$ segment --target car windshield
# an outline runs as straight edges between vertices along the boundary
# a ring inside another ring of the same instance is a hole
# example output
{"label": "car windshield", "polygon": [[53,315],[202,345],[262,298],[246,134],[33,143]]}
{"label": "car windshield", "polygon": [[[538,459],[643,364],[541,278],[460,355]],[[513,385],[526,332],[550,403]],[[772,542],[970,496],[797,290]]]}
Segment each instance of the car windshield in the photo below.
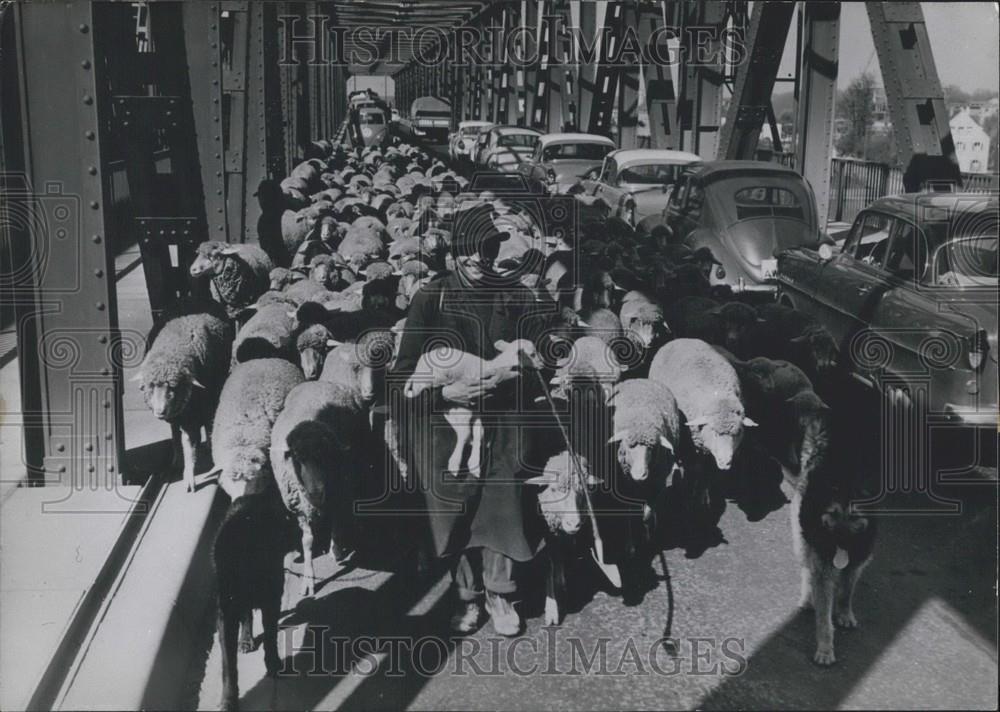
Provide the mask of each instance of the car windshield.
{"label": "car windshield", "polygon": [[381,112],[375,112],[371,113],[362,113],[360,117],[360,124],[376,125],[380,125],[384,124],[384,118]]}
{"label": "car windshield", "polygon": [[755,217],[785,217],[805,220],[801,204],[797,196],[787,189],[774,186],[752,186],[735,191],[734,200],[738,220]]}
{"label": "car windshield", "polygon": [[936,284],[944,286],[997,286],[998,274],[998,240],[996,236],[972,236],[953,239],[940,247],[936,254]]}
{"label": "car windshield", "polygon": [[532,148],[537,142],[539,137],[537,135],[524,133],[501,134],[498,138],[497,145],[504,147],[519,147]]}
{"label": "car windshield", "polygon": [[461,136],[475,136],[481,133],[484,127],[476,126],[470,127],[463,127],[461,130]]}
{"label": "car windshield", "polygon": [[654,185],[673,184],[683,167],[681,164],[655,163],[657,164],[648,164],[630,165],[619,172],[619,184],[643,184]]}
{"label": "car windshield", "polygon": [[601,161],[615,146],[598,143],[584,142],[582,143],[563,143],[547,146],[543,153],[543,160],[575,159]]}

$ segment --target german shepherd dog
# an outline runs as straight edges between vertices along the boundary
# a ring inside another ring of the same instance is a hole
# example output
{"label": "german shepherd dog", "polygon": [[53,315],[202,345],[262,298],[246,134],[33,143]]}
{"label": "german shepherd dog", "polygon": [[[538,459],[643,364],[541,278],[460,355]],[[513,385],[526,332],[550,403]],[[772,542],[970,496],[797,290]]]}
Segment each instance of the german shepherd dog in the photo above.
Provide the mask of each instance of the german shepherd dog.
{"label": "german shepherd dog", "polygon": [[836,464],[830,447],[829,410],[812,392],[789,399],[802,437],[797,476],[783,467],[787,479],[794,488],[791,511],[793,546],[801,566],[801,607],[814,608],[817,646],[813,659],[819,665],[832,665],[836,660],[834,652],[834,625],[851,630],[859,625],[851,605],[855,586],[872,556],[876,534],[875,521],[851,512],[851,502],[858,494],[851,476],[852,468]]}

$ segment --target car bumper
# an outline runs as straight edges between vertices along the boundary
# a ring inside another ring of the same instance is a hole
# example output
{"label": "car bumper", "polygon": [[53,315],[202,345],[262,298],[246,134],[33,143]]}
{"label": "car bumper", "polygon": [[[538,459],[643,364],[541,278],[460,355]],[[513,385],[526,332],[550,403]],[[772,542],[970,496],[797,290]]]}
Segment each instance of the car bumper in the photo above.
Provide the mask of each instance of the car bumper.
{"label": "car bumper", "polygon": [[775,294],[778,290],[778,283],[746,283],[741,280],[736,284],[731,286],[733,293],[758,293]]}
{"label": "car bumper", "polygon": [[983,426],[1000,427],[1000,409],[996,406],[986,408],[977,410],[969,410],[968,407],[952,403],[945,403],[943,409],[950,420],[960,422],[972,426]]}

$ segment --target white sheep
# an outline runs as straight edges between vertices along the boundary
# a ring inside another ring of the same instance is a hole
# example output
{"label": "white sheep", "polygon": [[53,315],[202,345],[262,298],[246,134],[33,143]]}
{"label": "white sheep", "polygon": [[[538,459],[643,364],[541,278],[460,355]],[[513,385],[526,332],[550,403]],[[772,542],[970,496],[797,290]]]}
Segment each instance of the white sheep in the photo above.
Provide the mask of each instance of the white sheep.
{"label": "white sheep", "polygon": [[302,371],[295,365],[283,359],[254,359],[235,366],[223,387],[215,417],[212,442],[212,454],[221,487],[232,499],[264,490],[272,475],[268,453],[271,442],[271,430],[281,411],[288,393],[305,380]]}
{"label": "white sheep", "polygon": [[661,347],[653,358],[649,371],[649,378],[664,384],[672,391],[691,431],[693,442],[699,450],[712,456],[720,470],[729,470],[746,428],[757,424],[745,415],[739,379],[732,365],[719,352],[706,342],[696,339],[677,339]]}
{"label": "white sheep", "polygon": [[257,308],[255,313],[238,331],[233,347],[233,363],[240,363],[261,358],[282,358],[293,362],[297,361],[295,350],[294,332],[295,328],[292,307],[285,301],[277,301]]}
{"label": "white sheep", "polygon": [[389,328],[372,328],[362,333],[356,342],[341,343],[335,340],[327,342],[332,349],[328,354],[319,380],[341,385],[349,389],[359,406],[370,407],[374,402],[381,386],[384,387],[384,373],[392,359],[395,349],[395,336]]}
{"label": "white sheep", "polygon": [[269,289],[271,281],[270,275],[273,265],[267,254],[257,246],[248,244],[232,244],[216,241],[206,241],[198,246],[196,256],[188,270],[191,277],[211,276],[211,293],[213,300],[225,307],[228,316],[235,317],[246,307],[256,302],[259,297]]}
{"label": "white sheep", "polygon": [[357,475],[357,468],[352,466],[351,445],[357,442],[366,424],[364,411],[356,406],[353,395],[342,386],[320,381],[309,381],[298,385],[290,391],[271,432],[269,456],[276,483],[286,508],[297,518],[302,534],[303,566],[303,595],[313,595],[315,576],[312,557],[313,529],[328,517],[332,517],[334,535],[342,532],[348,522],[342,520],[350,514],[353,488],[349,480]]}
{"label": "white sheep", "polygon": [[158,418],[171,424],[175,465],[182,457],[184,481],[189,492],[195,489],[195,452],[201,437],[201,428],[205,427],[211,440],[211,422],[229,366],[229,357],[233,337],[231,324],[210,314],[195,314],[175,318],[167,322],[157,334],[133,380],[139,382],[147,404]]}
{"label": "white sheep", "polygon": [[614,351],[598,336],[583,336],[571,344],[570,353],[556,362],[556,373],[550,383],[557,387],[553,394],[563,397],[567,388],[579,383],[597,383],[603,389],[605,398],[610,397],[613,385],[618,382],[624,369]]}
{"label": "white sheep", "polygon": [[680,443],[681,414],[676,399],[668,387],[657,381],[643,378],[637,378],[624,381],[616,385],[608,402],[613,408],[613,434],[608,443],[619,443],[618,458],[625,473],[637,481],[646,480],[650,473],[655,454],[660,447],[670,454],[671,465],[675,462]]}
{"label": "white sheep", "polygon": [[[512,342],[500,340],[493,344],[499,353],[494,359],[486,360],[448,346],[441,346],[425,353],[419,359],[416,367],[404,386],[404,395],[409,398],[415,397],[428,388],[441,387],[464,381],[472,381],[499,375],[501,380],[519,371],[523,357],[539,370],[543,365],[531,340],[519,339]],[[471,444],[468,466],[469,473],[476,477],[480,476],[481,447],[484,431],[481,417],[468,408],[453,405],[443,415],[456,433],[457,441],[447,465],[447,473],[455,477],[460,470],[462,453],[467,445]]]}
{"label": "white sheep", "polygon": [[665,320],[663,311],[659,304],[637,292],[637,295],[624,302],[619,310],[619,319],[626,334],[644,349],[649,349],[671,332]]}

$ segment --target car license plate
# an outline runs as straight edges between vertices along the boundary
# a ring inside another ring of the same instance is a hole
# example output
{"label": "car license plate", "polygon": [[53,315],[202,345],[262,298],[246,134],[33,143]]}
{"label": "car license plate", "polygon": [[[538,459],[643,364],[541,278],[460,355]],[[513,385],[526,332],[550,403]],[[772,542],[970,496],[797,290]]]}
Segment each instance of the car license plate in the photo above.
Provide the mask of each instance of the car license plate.
{"label": "car license plate", "polygon": [[775,278],[777,274],[777,259],[764,259],[762,262],[762,277],[766,280]]}

